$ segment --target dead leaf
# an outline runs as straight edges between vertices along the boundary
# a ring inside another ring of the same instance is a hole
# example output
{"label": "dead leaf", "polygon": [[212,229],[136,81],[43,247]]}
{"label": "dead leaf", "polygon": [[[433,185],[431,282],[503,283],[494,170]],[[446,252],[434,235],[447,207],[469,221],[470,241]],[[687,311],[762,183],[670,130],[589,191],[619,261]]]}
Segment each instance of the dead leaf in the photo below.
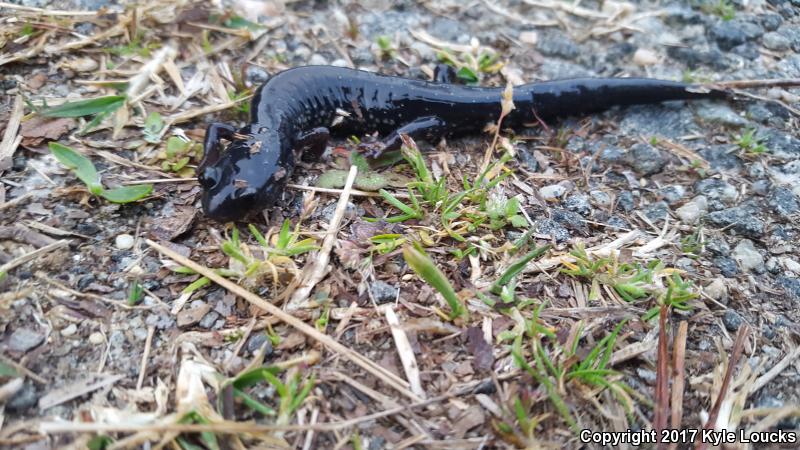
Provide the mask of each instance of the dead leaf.
{"label": "dead leaf", "polygon": [[213,308],[204,302],[202,305],[195,307],[181,310],[177,315],[177,325],[180,327],[187,327],[197,323]]}
{"label": "dead leaf", "polygon": [[472,364],[474,369],[479,372],[490,370],[492,368],[494,361],[493,349],[491,345],[485,341],[481,327],[469,327],[466,332],[467,340],[467,349],[473,356]]}
{"label": "dead leaf", "polygon": [[40,116],[36,116],[31,119],[23,122],[21,125],[20,134],[23,138],[22,144],[27,147],[34,147],[39,145],[45,140],[56,140],[78,125],[73,118],[59,118],[53,119]]}
{"label": "dead leaf", "polygon": [[189,230],[197,217],[198,211],[195,207],[176,207],[174,213],[168,217],[161,219],[156,223],[151,231],[152,235],[163,241],[170,241],[180,236]]}

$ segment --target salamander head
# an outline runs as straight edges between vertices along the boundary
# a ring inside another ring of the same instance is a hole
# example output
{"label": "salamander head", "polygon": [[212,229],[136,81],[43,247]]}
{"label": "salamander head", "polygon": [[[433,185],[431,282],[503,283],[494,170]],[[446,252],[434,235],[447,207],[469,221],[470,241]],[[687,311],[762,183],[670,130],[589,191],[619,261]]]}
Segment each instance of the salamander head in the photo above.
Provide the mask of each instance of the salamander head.
{"label": "salamander head", "polygon": [[202,205],[206,215],[221,222],[225,222],[240,219],[250,212],[263,209],[272,206],[280,195],[293,167],[293,153],[282,146],[280,140],[271,136],[253,136],[236,134],[225,152],[203,161],[198,168],[198,180],[203,188]]}

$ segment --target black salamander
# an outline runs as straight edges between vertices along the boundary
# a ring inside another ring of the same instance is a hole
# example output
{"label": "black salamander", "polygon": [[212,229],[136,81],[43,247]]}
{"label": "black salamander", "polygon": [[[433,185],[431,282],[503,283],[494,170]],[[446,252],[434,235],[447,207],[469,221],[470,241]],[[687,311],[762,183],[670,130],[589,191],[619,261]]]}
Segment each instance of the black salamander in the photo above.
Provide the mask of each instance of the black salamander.
{"label": "black salamander", "polygon": [[[207,216],[220,221],[237,220],[249,212],[271,206],[280,194],[294,167],[295,150],[313,158],[321,155],[330,136],[351,136],[377,132],[384,137],[375,154],[400,148],[402,134],[436,143],[441,137],[480,133],[486,123],[496,122],[501,112],[502,88],[478,87],[449,84],[453,71],[437,70],[434,82],[387,76],[353,69],[325,66],[307,66],[281,71],[258,88],[252,101],[250,124],[240,129],[214,122],[208,126],[204,144],[205,156],[198,168],[199,180],[203,188],[202,205]],[[514,109],[504,120],[503,125],[513,127],[557,117],[589,114],[613,107],[666,101],[726,97],[725,91],[703,89],[683,83],[641,78],[580,78],[524,84],[513,88]],[[226,151],[221,151],[220,139],[229,141]]]}

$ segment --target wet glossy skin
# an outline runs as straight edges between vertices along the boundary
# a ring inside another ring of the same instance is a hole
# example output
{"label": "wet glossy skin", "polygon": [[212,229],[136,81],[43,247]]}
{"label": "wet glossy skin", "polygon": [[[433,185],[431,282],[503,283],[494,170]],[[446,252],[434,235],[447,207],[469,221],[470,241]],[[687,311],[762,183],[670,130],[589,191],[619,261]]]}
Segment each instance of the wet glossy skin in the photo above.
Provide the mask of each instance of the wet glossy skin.
{"label": "wet glossy skin", "polygon": [[[496,121],[501,111],[502,88],[473,87],[392,77],[344,68],[324,66],[306,66],[279,72],[258,89],[252,101],[250,125],[238,130],[224,124],[210,124],[206,135],[205,156],[198,169],[200,182],[204,189],[202,204],[207,215],[221,221],[237,220],[249,212],[271,206],[281,193],[294,167],[294,150],[304,150],[318,156],[324,149],[329,136],[361,135],[377,132],[384,137],[382,151],[399,148],[399,133],[435,142],[441,137],[480,133],[487,123]],[[687,91],[688,84],[648,79],[620,78],[616,79],[584,78],[527,84],[513,87],[515,108],[504,121],[504,125],[513,127],[561,116],[578,115],[601,111],[616,106],[686,99],[720,97],[725,94],[718,91],[704,93]],[[220,137],[230,142],[226,150],[221,152]]]}

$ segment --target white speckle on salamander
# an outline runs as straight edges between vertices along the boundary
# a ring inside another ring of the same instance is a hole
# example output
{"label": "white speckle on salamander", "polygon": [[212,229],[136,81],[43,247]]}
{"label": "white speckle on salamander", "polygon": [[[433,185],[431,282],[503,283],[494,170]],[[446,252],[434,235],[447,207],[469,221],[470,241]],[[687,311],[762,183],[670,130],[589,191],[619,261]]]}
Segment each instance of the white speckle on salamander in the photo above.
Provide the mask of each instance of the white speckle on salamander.
{"label": "white speckle on salamander", "polygon": [[262,141],[255,141],[250,147],[249,152],[251,155],[255,154],[260,153],[262,144]]}

